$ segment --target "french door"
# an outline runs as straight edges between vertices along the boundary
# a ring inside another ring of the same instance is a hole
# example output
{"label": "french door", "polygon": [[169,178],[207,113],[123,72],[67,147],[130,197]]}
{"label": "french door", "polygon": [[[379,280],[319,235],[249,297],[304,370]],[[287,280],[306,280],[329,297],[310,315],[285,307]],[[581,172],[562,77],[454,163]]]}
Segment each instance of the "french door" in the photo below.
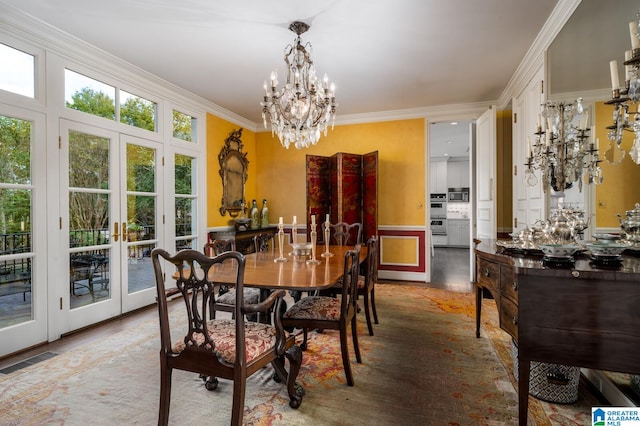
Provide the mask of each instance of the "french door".
{"label": "french door", "polygon": [[68,285],[63,304],[62,333],[77,329],[154,302],[155,291],[149,258],[150,250],[156,246],[162,228],[158,226],[160,215],[161,175],[158,171],[160,152],[158,143],[79,123],[60,120],[61,150],[61,207],[62,251],[67,254],[64,285]]}
{"label": "french door", "polygon": [[45,210],[46,175],[45,131],[45,118],[42,114],[0,104],[0,357],[47,340],[47,250],[46,215],[39,213]]}

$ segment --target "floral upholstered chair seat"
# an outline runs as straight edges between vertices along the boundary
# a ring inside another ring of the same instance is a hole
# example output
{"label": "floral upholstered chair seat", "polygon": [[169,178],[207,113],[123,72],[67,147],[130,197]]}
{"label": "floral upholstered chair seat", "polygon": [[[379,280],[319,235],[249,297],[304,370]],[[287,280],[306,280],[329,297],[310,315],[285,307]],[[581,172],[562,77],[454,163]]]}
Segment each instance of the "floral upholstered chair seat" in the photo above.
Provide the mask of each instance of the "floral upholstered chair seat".
{"label": "floral upholstered chair seat", "polygon": [[302,299],[286,311],[283,318],[292,319],[318,319],[332,321],[337,321],[340,319],[341,311],[341,302],[338,298],[323,296],[309,296]]}
{"label": "floral upholstered chair seat", "polygon": [[[215,344],[215,351],[219,358],[231,364],[235,363],[236,351],[235,320],[218,319],[208,321],[207,326],[210,338]],[[246,322],[245,328],[246,361],[249,362],[268,351],[273,351],[276,340],[276,331],[275,327],[267,324],[252,322]],[[180,353],[185,349],[186,344],[184,339],[174,343],[172,350],[175,353]],[[201,346],[204,341],[204,337],[202,333],[193,333],[194,346]]]}
{"label": "floral upholstered chair seat", "polygon": [[[260,290],[257,288],[244,288],[244,302],[247,304],[256,304],[259,302],[260,294]],[[235,305],[236,301],[236,294],[235,289],[231,288],[229,291],[221,295],[216,299],[216,303],[227,305]]]}

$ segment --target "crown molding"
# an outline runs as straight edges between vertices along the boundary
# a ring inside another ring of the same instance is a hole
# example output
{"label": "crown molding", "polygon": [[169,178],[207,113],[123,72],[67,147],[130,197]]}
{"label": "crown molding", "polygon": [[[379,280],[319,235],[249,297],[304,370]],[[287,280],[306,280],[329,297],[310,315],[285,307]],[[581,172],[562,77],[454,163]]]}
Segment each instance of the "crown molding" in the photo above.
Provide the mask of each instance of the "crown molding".
{"label": "crown molding", "polygon": [[256,129],[256,124],[239,115],[152,74],[86,42],[8,5],[0,3],[0,27],[4,33],[33,45],[70,61],[77,62],[88,68],[102,74],[106,73],[114,79],[135,87],[139,87],[153,94],[161,99],[167,99],[197,109],[211,113],[235,124],[250,129]]}
{"label": "crown molding", "polygon": [[506,87],[497,103],[498,109],[505,109],[511,102],[512,98],[519,96],[526,87],[537,70],[544,65],[545,52],[578,6],[582,0],[559,0],[554,9],[525,55]]}

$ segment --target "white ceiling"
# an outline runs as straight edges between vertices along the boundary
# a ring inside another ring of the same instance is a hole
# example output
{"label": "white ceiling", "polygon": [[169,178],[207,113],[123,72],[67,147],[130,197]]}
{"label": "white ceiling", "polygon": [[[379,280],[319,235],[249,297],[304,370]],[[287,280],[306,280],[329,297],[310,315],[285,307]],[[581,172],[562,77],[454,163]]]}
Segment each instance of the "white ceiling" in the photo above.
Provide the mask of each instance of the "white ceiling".
{"label": "white ceiling", "polygon": [[455,122],[445,122],[431,123],[430,130],[430,158],[440,158],[469,157],[471,131],[470,130],[471,121],[457,121]]}
{"label": "white ceiling", "polygon": [[337,116],[344,116],[438,106],[497,101],[504,89],[555,6],[558,0],[354,0],[309,1],[293,0],[245,0],[223,1],[199,0],[116,0],[102,1],[80,0],[0,0],[0,12],[3,3],[23,11],[61,30],[185,89],[255,123],[261,123],[260,102],[263,82],[273,69],[284,70],[283,49],[296,38],[287,28],[292,21],[303,20],[312,26],[301,38],[313,46],[312,57],[319,75],[327,73],[336,86]]}

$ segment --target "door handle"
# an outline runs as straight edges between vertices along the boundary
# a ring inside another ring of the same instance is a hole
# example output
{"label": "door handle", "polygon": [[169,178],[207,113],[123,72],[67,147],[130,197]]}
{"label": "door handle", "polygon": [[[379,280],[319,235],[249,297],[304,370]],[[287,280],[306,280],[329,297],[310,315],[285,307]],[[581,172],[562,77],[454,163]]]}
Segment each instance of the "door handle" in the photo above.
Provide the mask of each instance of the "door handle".
{"label": "door handle", "polygon": [[119,233],[119,226],[118,222],[114,222],[114,227],[113,238],[115,242],[117,242],[120,234]]}
{"label": "door handle", "polygon": [[122,241],[125,242],[126,242],[128,238],[127,229],[127,224],[126,222],[122,222]]}

